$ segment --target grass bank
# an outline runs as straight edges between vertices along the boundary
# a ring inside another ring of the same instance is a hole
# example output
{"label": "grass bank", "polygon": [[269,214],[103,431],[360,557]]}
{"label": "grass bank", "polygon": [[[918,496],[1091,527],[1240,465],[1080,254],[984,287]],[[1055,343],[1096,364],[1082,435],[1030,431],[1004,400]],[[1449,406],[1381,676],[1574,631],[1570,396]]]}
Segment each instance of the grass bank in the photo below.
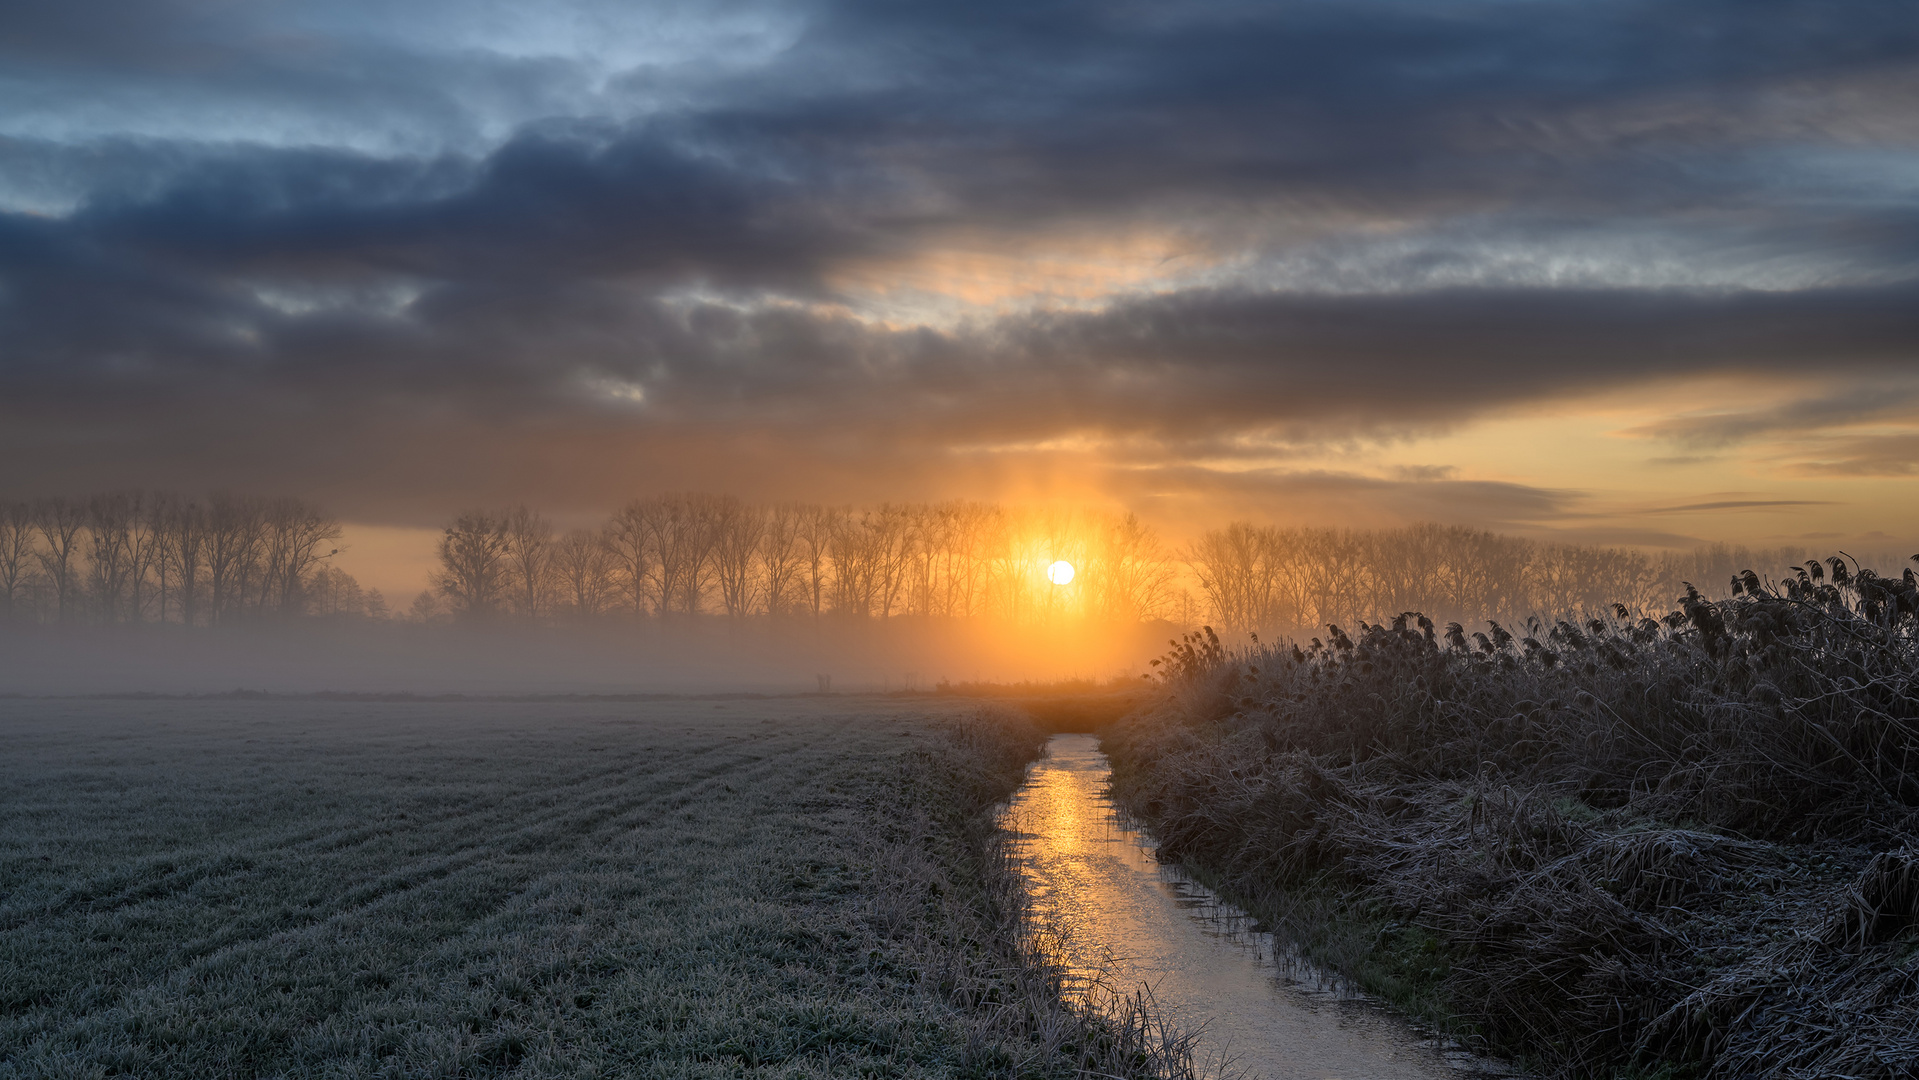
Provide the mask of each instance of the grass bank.
{"label": "grass bank", "polygon": [[1190,864],[1353,978],[1549,1075],[1910,1076],[1919,1066],[1919,587],[1838,565],[1829,577],[1818,565],[1775,588],[1748,574],[1726,602],[1691,594],[1661,620],[1624,612],[1473,634],[1408,613],[1385,625],[1329,630],[1328,639],[1230,652],[1202,633],[1168,654],[1162,701],[1105,733],[1118,800],[1155,830],[1165,856]]}
{"label": "grass bank", "polygon": [[1072,1011],[1022,938],[1017,883],[995,841],[990,808],[1015,787],[1045,738],[1030,722],[962,703],[726,702],[19,701],[0,702],[0,1017],[0,1077],[732,1077],[1149,1075],[1164,1064],[1138,1024]]}

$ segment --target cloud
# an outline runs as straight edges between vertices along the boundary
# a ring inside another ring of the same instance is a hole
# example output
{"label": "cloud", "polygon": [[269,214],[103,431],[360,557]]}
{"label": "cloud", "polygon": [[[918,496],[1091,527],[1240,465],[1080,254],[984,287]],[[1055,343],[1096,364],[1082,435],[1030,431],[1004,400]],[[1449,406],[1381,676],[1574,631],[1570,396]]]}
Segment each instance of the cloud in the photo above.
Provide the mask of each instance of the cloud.
{"label": "cloud", "polygon": [[1834,439],[1808,451],[1807,458],[1795,464],[1795,470],[1802,474],[1823,477],[1906,477],[1919,475],[1919,432]]}
{"label": "cloud", "polygon": [[1340,470],[1274,468],[1225,472],[1186,466],[1171,466],[1117,474],[1109,481],[1118,492],[1137,500],[1157,514],[1171,515],[1179,505],[1197,502],[1230,507],[1250,517],[1332,524],[1399,524],[1422,520],[1496,527],[1531,528],[1575,513],[1586,496],[1581,492],[1505,482],[1381,478]]}
{"label": "cloud", "polygon": [[1649,514],[1698,513],[1730,511],[1773,510],[1778,508],[1835,505],[1829,501],[1819,500],[1785,500],[1781,499],[1765,500],[1744,499],[1740,500],[1724,500],[1648,509],[1641,512]]}
{"label": "cloud", "polygon": [[1457,467],[1448,465],[1403,465],[1393,467],[1390,471],[1394,478],[1409,481],[1441,481],[1457,479],[1459,471]]}
{"label": "cloud", "polygon": [[[1569,487],[1487,484],[1416,464],[1383,480],[1301,464],[1326,449],[1454,431],[1478,418],[1703,373],[1740,373],[1767,387],[1818,372],[1838,385],[1779,407],[1679,415],[1631,429],[1700,452],[1904,415],[1919,395],[1903,374],[1919,356],[1919,82],[1909,21],[1875,3],[1443,4],[1124,5],[728,4],[652,10],[637,29],[625,4],[120,6],[117,14],[29,12],[0,29],[0,90],[15,106],[0,131],[0,490],[131,483],[295,488],[396,519],[480,499],[541,496],[592,507],[636,486],[807,486],[816,493],[975,490],[1047,467],[1144,496],[1173,487],[1350,510],[1541,523],[1574,512]],[[1898,476],[1898,437],[1854,434],[1800,468],[1823,474]]]}
{"label": "cloud", "polygon": [[[1891,418],[1906,418],[1919,402],[1919,389],[1903,365],[1886,364],[1870,369],[1875,378],[1855,382],[1838,390],[1761,409],[1682,415],[1631,428],[1625,434],[1667,440],[1689,448],[1721,449],[1763,436],[1797,435]],[[1891,357],[1902,346],[1919,354],[1919,340],[1901,341],[1907,331],[1895,330],[1885,343]],[[1802,346],[1812,360],[1814,343],[1804,342]],[[1848,374],[1843,371],[1824,373],[1829,376]]]}
{"label": "cloud", "polygon": [[[313,484],[311,446],[320,431],[348,432],[379,461],[426,453],[437,459],[488,460],[499,446],[569,434],[536,456],[602,478],[602,499],[636,476],[691,477],[685,467],[642,463],[630,448],[642,444],[672,462],[718,432],[735,429],[801,460],[826,444],[900,468],[998,445],[1010,460],[1070,440],[1089,462],[1285,458],[1333,442],[1437,431],[1515,404],[1619,386],[1681,370],[1792,370],[1815,347],[1832,367],[1871,371],[1919,308],[1905,292],[1776,298],[1588,293],[1472,293],[1335,299],[1201,292],[1118,302],[1099,312],[1009,316],[951,331],[886,328],[802,305],[747,306],[661,299],[608,282],[552,287],[482,279],[384,299],[351,292],[293,315],[249,291],[131,271],[88,278],[99,306],[14,306],[10,340],[46,342],[45,360],[10,367],[0,447],[16,485],[47,473],[45,440],[110,427],[112,439],[88,446],[100,476],[130,456],[184,484],[229,456],[275,465],[282,483]],[[387,465],[360,478],[365,488],[415,486],[429,499],[443,469],[416,474]],[[28,286],[46,299],[81,291],[44,271]],[[624,387],[617,411],[584,397],[582,387]],[[1683,358],[1661,349],[1673,337],[1695,343]],[[431,452],[414,445],[421,430],[436,431]]]}

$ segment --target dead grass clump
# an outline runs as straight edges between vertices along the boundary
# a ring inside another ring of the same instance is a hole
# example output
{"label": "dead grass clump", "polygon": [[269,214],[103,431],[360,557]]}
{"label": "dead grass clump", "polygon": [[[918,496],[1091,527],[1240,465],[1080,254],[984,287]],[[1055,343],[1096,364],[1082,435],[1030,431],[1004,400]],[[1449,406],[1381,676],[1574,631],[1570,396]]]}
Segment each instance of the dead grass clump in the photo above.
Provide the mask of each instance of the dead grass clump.
{"label": "dead grass clump", "polygon": [[1908,848],[1877,855],[1859,876],[1796,929],[1677,1001],[1648,1026],[1637,1044],[1642,1053],[1709,1061],[1712,1076],[1838,1076],[1872,1078],[1907,1077],[1919,1070],[1919,947],[1910,932],[1919,909],[1919,853]]}
{"label": "dead grass clump", "polygon": [[1687,1065],[1714,1076],[1893,1075],[1910,1054],[1919,908],[1919,579],[1884,577],[1834,561],[1832,573],[1813,563],[1777,587],[1743,574],[1731,599],[1713,603],[1692,590],[1660,619],[1626,611],[1470,632],[1408,612],[1386,624],[1328,628],[1325,637],[1229,652],[1209,632],[1189,636],[1164,657],[1161,705],[1118,724],[1105,738],[1120,802],[1152,826],[1166,856],[1200,867],[1265,914],[1300,922],[1287,897],[1331,896],[1374,928],[1368,950],[1318,957],[1408,1001],[1431,1003],[1480,1040],[1565,1076]]}

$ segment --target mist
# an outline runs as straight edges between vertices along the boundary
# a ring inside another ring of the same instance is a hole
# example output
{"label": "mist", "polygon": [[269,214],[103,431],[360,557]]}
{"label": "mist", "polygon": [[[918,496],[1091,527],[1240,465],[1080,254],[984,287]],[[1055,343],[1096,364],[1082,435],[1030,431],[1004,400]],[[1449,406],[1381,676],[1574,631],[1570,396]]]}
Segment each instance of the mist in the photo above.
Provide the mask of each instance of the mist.
{"label": "mist", "polygon": [[0,505],[0,692],[19,694],[205,694],[564,695],[925,692],[972,684],[1140,680],[1180,635],[1209,626],[1233,641],[1314,640],[1413,616],[1489,629],[1491,621],[1660,614],[1684,592],[1726,596],[1748,571],[1768,582],[1861,555],[1894,576],[1905,560],[1862,551],[1843,557],[1807,548],[1716,545],[1678,552],[1544,542],[1458,525],[1421,524],[1397,529],[1282,528],[1235,520],[1174,545],[1129,513],[977,502],[891,503],[863,507],[751,502],[727,495],[695,493],[632,499],[599,523],[563,531],[528,506],[463,511],[442,529],[435,566],[408,603],[392,603],[333,564],[342,528],[322,507],[297,499],[219,493],[203,498],[128,491]]}
{"label": "mist", "polygon": [[201,694],[253,691],[277,694],[474,695],[790,694],[937,691],[942,683],[1137,679],[1180,627],[1159,621],[1123,627],[984,627],[960,621],[899,617],[884,623],[831,620],[825,626],[740,625],[710,617],[583,626],[530,626],[311,621],[258,627],[0,627],[0,694],[50,695]]}

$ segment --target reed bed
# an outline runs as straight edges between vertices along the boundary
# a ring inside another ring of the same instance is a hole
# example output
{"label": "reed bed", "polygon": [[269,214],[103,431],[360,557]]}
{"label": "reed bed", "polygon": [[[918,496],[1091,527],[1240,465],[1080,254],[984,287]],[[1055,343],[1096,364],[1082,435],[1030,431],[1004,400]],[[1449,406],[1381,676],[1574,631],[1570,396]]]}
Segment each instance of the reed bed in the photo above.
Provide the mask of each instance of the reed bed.
{"label": "reed bed", "polygon": [[1906,1076],[1919,1069],[1919,589],[1911,570],[1892,579],[1835,559],[1793,568],[1781,584],[1744,572],[1726,600],[1709,599],[1690,585],[1674,610],[1656,619],[1625,610],[1474,632],[1412,613],[1301,642],[1227,649],[1210,630],[1185,637],[1161,661],[1163,699],[1106,732],[1117,799],[1156,831],[1164,857],[1185,862],[1238,896],[1352,977],[1547,1075]]}

